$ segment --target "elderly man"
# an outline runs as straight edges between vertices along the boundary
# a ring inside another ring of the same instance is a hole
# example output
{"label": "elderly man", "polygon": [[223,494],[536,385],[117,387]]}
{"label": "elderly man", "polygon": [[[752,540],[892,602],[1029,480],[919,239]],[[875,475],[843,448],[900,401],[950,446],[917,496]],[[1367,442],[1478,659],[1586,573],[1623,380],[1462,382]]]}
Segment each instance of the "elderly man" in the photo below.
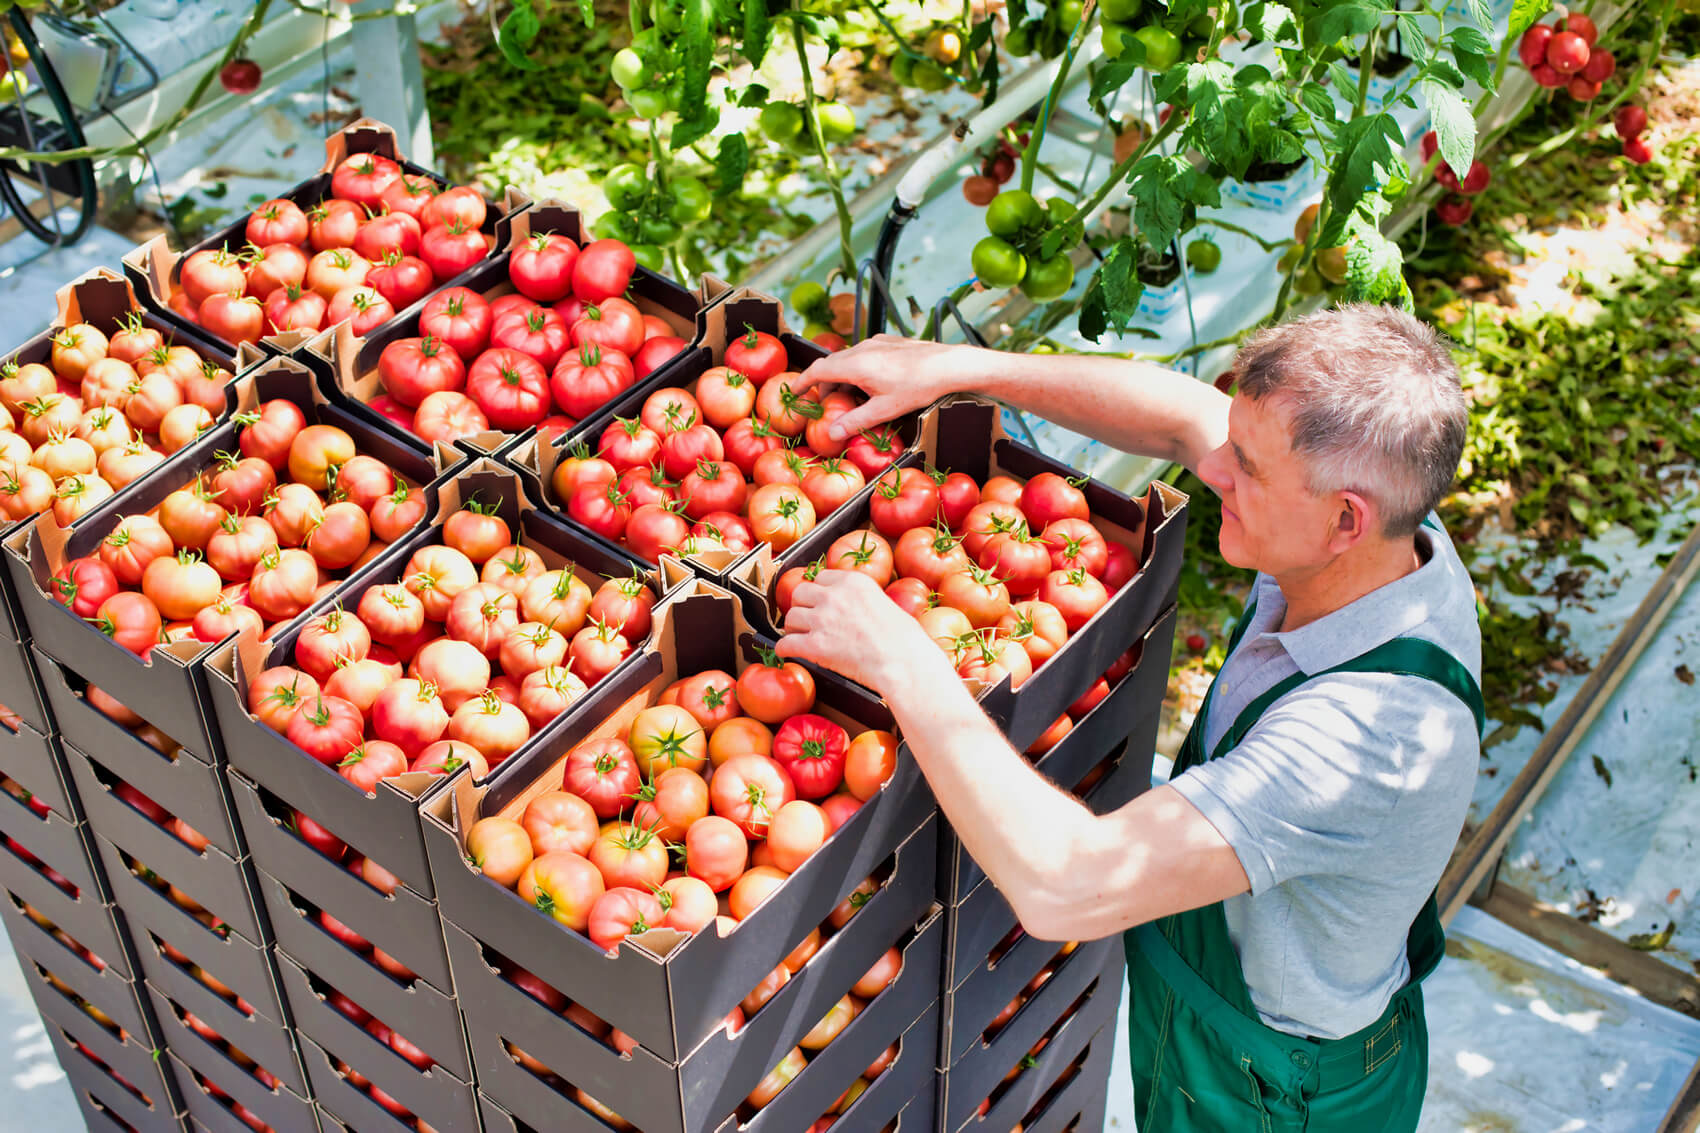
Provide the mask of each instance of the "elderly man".
{"label": "elderly man", "polygon": [[1222,497],[1221,553],[1258,574],[1225,663],[1166,784],[1101,817],[1047,782],[1000,736],[921,629],[862,574],[829,571],[797,588],[779,652],[834,668],[883,694],[952,825],[1033,935],[1063,941],[1125,933],[1137,1118],[1140,1130],[1303,1130],[1320,1133],[1415,1130],[1427,1081],[1427,1037],[1420,986],[1444,947],[1433,894],[1472,797],[1482,719],[1479,634],[1471,579],[1431,512],[1452,482],[1465,440],[1466,404],[1448,348],[1428,326],[1391,308],[1352,305],[1261,331],[1238,354],[1236,397],[1157,367],[1104,358],[1012,355],[882,336],[811,366],[805,382],[859,387],[870,399],[838,423],[844,436],[961,390],[997,398],[1118,447],[1183,463]]}

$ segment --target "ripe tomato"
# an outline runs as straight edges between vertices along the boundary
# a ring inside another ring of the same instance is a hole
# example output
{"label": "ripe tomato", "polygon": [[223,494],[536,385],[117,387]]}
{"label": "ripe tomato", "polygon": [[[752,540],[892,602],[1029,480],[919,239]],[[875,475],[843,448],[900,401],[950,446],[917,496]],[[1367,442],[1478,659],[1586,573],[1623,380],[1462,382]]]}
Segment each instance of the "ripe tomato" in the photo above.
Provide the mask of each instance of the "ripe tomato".
{"label": "ripe tomato", "polygon": [[[215,295],[243,294],[247,281],[239,257],[223,248],[201,250],[190,254],[180,265],[179,281],[185,294],[198,307]],[[61,350],[56,339],[53,360],[53,369],[65,377],[78,378],[86,367],[86,360],[80,364],[70,348]],[[82,327],[75,327],[58,337],[77,345],[93,342]],[[104,356],[105,342],[103,337],[93,357]]]}
{"label": "ripe tomato", "polygon": [[943,473],[935,469],[929,469],[929,474],[938,486],[940,501],[940,512],[944,525],[954,532],[960,530],[969,513],[981,501],[980,488],[973,478],[959,472]]}
{"label": "ripe tomato", "polygon": [[642,423],[654,432],[658,437],[696,424],[701,416],[701,408],[691,393],[675,386],[654,391],[645,399],[639,414]]}
{"label": "ripe tomato", "polygon": [[321,693],[310,704],[304,705],[290,720],[285,734],[289,741],[317,761],[328,766],[335,766],[351,751],[360,745],[364,722],[359,709],[348,701]]}
{"label": "ripe tomato", "polygon": [[720,461],[725,457],[721,435],[711,426],[704,423],[669,431],[661,437],[661,457],[663,469],[669,477],[681,481],[702,463]]}
{"label": "ripe tomato", "polygon": [[652,622],[651,612],[655,603],[655,595],[639,576],[606,580],[598,589],[592,599],[588,614],[591,619],[604,623],[631,641],[638,642],[648,636]]}
{"label": "ripe tomato", "polygon": [[438,185],[430,176],[403,173],[386,187],[381,196],[382,207],[392,213],[404,213],[421,222],[424,211],[438,191]]}
{"label": "ripe tomato", "polygon": [[849,532],[835,540],[825,554],[826,569],[853,571],[865,574],[872,579],[883,589],[891,582],[893,570],[893,554],[891,546],[878,534],[865,529]]}
{"label": "ripe tomato", "polygon": [[232,343],[257,342],[265,332],[265,313],[259,299],[238,293],[229,294],[221,293],[210,297],[199,307],[199,321],[209,332]]}
{"label": "ripe tomato", "polygon": [[584,246],[572,269],[574,295],[586,304],[599,303],[624,293],[636,268],[636,259],[631,249],[621,241],[612,239],[599,239]]}
{"label": "ripe tomato", "polygon": [[533,357],[515,350],[499,348],[485,351],[473,363],[466,378],[466,392],[481,408],[492,426],[501,431],[518,432],[537,424],[548,414],[551,398],[549,382],[544,366]]}
{"label": "ripe tomato", "polygon": [[543,303],[553,303],[571,294],[573,267],[579,255],[579,247],[567,237],[556,234],[534,233],[511,254],[509,262],[510,279],[521,294]]}
{"label": "ripe tomato", "polygon": [[1101,578],[1108,592],[1113,594],[1136,576],[1140,569],[1139,564],[1132,551],[1122,543],[1111,541],[1107,545],[1107,562]]}
{"label": "ripe tomato", "polygon": [[715,511],[706,515],[692,527],[692,536],[708,536],[719,540],[726,550],[739,553],[752,549],[756,543],[753,530],[746,519],[730,511]]}
{"label": "ripe tomato", "polygon": [[823,516],[835,510],[862,489],[866,482],[860,470],[849,461],[829,458],[809,468],[801,478],[800,489],[809,499],[817,514]]}
{"label": "ripe tomato", "polygon": [[657,562],[663,553],[681,553],[680,548],[689,540],[689,524],[670,506],[649,504],[634,509],[624,531],[624,541],[636,556],[650,562]]}
{"label": "ripe tomato", "polygon": [[1017,603],[997,621],[996,628],[1000,635],[1021,645],[1028,655],[1031,665],[1035,669],[1056,653],[1067,640],[1069,629],[1060,611],[1048,601],[1033,600]]}
{"label": "ripe tomato", "polygon": [[463,287],[455,287],[439,292],[427,301],[420,315],[419,328],[421,335],[439,340],[448,346],[463,359],[473,358],[487,346],[493,317],[490,305],[480,294]]}
{"label": "ripe tomato", "polygon": [[[372,706],[372,730],[378,738],[393,743],[412,759],[442,738],[448,727],[450,717],[434,686],[414,679],[405,679],[396,682],[382,692]],[[351,743],[343,751],[355,746]]]}
{"label": "ripe tomato", "polygon": [[449,280],[477,265],[489,251],[490,242],[476,226],[468,225],[458,218],[447,224],[428,227],[421,238],[420,255],[438,280]]}
{"label": "ripe tomato", "polygon": [[763,420],[753,417],[740,418],[727,428],[723,436],[723,446],[727,457],[747,479],[753,477],[757,462],[765,453],[785,448],[785,440]]}
{"label": "ripe tomato", "polygon": [[1005,584],[1013,598],[1025,598],[1035,594],[1052,568],[1050,551],[1047,545],[1029,533],[1024,525],[1012,531],[993,535],[982,548],[979,557],[979,564]]}
{"label": "ripe tomato", "polygon": [[295,243],[277,243],[261,248],[257,254],[250,252],[253,257],[246,266],[246,294],[264,302],[275,291],[292,286],[299,287],[304,283],[308,262],[307,254]]}
{"label": "ripe tomato", "polygon": [[297,638],[294,650],[295,665],[323,684],[345,663],[360,660],[369,654],[372,640],[367,627],[362,621],[338,607],[310,620]]}
{"label": "ripe tomato", "polygon": [[786,370],[789,363],[788,355],[782,341],[771,335],[746,326],[746,333],[728,343],[724,358],[725,366],[748,377],[759,388],[770,379]]}
{"label": "ripe tomato", "polygon": [[601,830],[588,856],[610,888],[625,885],[648,891],[659,887],[668,870],[668,855],[665,843],[654,831],[626,822],[609,822]]}
{"label": "ripe tomato", "polygon": [[748,486],[742,475],[731,465],[713,460],[701,460],[681,481],[679,489],[686,515],[696,520],[703,520],[714,513],[728,513],[735,517],[743,511],[748,496]]}
{"label": "ripe tomato", "polygon": [[720,670],[706,670],[677,683],[677,705],[692,716],[705,733],[711,733],[722,724],[739,716],[740,710],[736,695],[736,680],[730,674]]}
{"label": "ripe tomato", "polygon": [[482,754],[469,745],[447,740],[442,740],[431,744],[415,756],[409,766],[409,772],[423,772],[434,777],[446,777],[454,774],[464,767],[470,768],[472,778],[476,780],[485,778],[489,773],[487,762]]}
{"label": "ripe tomato", "polygon": [[98,606],[93,619],[96,628],[114,640],[120,646],[145,659],[154,645],[158,643],[163,624],[159,610],[147,596],[131,591],[119,591],[106,599]]}
{"label": "ripe tomato", "polygon": [[663,769],[639,790],[632,812],[632,824],[640,829],[654,831],[659,838],[668,843],[678,843],[691,825],[709,814],[710,802],[707,782],[695,770],[682,766]]}
{"label": "ripe tomato", "polygon": [[792,448],[782,447],[759,454],[755,461],[750,476],[756,486],[776,484],[800,488],[804,477],[812,466],[812,462]]}
{"label": "ripe tomato", "polygon": [[772,545],[777,552],[786,550],[814,528],[816,521],[814,507],[799,488],[781,484],[764,484],[754,490],[748,497],[749,518],[752,530],[758,539]]}
{"label": "ripe tomato", "polygon": [[938,590],[941,604],[960,610],[975,629],[988,628],[995,625],[1002,616],[1009,611],[1011,604],[1008,588],[989,572],[978,568],[971,567],[946,575],[940,582]]}
{"label": "ripe tomato", "polygon": [[869,479],[879,476],[894,463],[906,447],[901,437],[892,426],[886,425],[863,431],[851,440],[845,451],[846,457]]}
{"label": "ripe tomato", "polygon": [[1029,479],[1022,488],[1018,504],[1033,531],[1042,531],[1054,521],[1065,518],[1072,518],[1086,521],[1090,519],[1090,510],[1085,496],[1076,482],[1072,482],[1055,473],[1046,472]]}
{"label": "ripe tomato", "polygon": [[[608,463],[619,473],[648,468],[658,463],[661,452],[661,437],[637,418],[624,418],[616,417],[603,431],[598,440],[597,455]],[[641,506],[640,502],[634,501],[633,506]]]}
{"label": "ripe tomato", "polygon": [[[400,665],[385,662],[370,656],[340,667],[331,675],[324,688],[327,694],[338,696],[353,703],[364,713],[368,713],[379,694],[391,683],[403,675]],[[398,758],[406,762],[397,749]]]}
{"label": "ripe tomato", "polygon": [[832,794],[843,780],[849,738],[846,730],[822,716],[811,714],[798,714],[786,720],[774,737],[772,758],[782,767],[795,785],[798,793],[802,798],[817,799]]}
{"label": "ripe tomato", "polygon": [[295,437],[306,425],[305,416],[302,410],[292,402],[280,398],[262,402],[255,412],[238,415],[236,420],[241,430],[238,440],[238,446],[243,456],[258,457],[280,471],[288,467],[288,455]]}
{"label": "ripe tomato", "polygon": [[409,675],[435,687],[446,711],[452,713],[467,701],[479,695],[489,686],[491,669],[488,658],[473,644],[441,636],[419,647],[413,659]]}
{"label": "ripe tomato", "polygon": [[69,608],[76,617],[85,619],[92,617],[104,601],[118,591],[118,580],[112,568],[95,556],[90,555],[72,559],[51,580],[51,593],[56,600]]}
{"label": "ripe tomato", "polygon": [[586,858],[566,851],[556,851],[538,857],[523,871],[515,887],[519,896],[546,915],[569,928],[584,932],[588,924],[590,910],[606,888],[599,872]]}
{"label": "ripe tomato", "polygon": [[[305,279],[306,286],[329,301],[345,289],[363,284],[372,267],[371,262],[351,249],[337,248],[316,253],[308,263]],[[205,307],[204,303],[201,309],[204,317]]]}
{"label": "ripe tomato", "polygon": [[663,926],[687,933],[694,933],[713,923],[718,913],[718,904],[713,890],[706,882],[690,876],[668,878],[661,887],[664,894],[665,913],[662,922]]}
{"label": "ripe tomato", "polygon": [[1102,577],[1108,562],[1108,546],[1102,534],[1089,521],[1066,517],[1054,521],[1045,527],[1040,538],[1049,550],[1052,568],[1060,570],[1082,569],[1097,577]]}
{"label": "ripe tomato", "polygon": [[815,682],[809,670],[799,663],[783,661],[769,651],[763,650],[760,663],[748,665],[738,677],[736,691],[738,703],[748,715],[765,724],[779,725],[792,716],[807,712],[814,706]]}
{"label": "ripe tomato", "polygon": [[801,436],[809,423],[819,418],[824,411],[819,400],[819,392],[814,388],[799,394],[794,388],[801,376],[790,372],[782,372],[761,385],[758,391],[755,414],[782,436],[795,438]]}
{"label": "ripe tomato", "polygon": [[769,827],[767,845],[773,856],[776,867],[788,874],[796,871],[829,837],[834,827],[831,821],[817,805],[801,800],[795,800],[778,809]]}
{"label": "ripe tomato", "polygon": [[415,256],[419,249],[422,227],[416,218],[404,212],[378,213],[365,221],[357,232],[352,247],[355,252],[374,264],[382,262],[388,255]]}
{"label": "ripe tomato", "polygon": [[961,537],[963,547],[969,558],[977,562],[985,546],[995,535],[1016,530],[1026,526],[1026,519],[1014,504],[997,500],[989,500],[982,497],[982,502],[970,511],[964,523]]}
{"label": "ripe tomato", "polygon": [[557,405],[569,416],[581,419],[589,416],[636,382],[631,362],[625,355],[591,346],[586,346],[563,355],[553,369],[550,384]]}
{"label": "ripe tomato", "polygon": [[[783,884],[788,872],[772,865],[754,865],[735,882],[728,895],[728,905],[733,917],[741,921],[753,913],[755,909]],[[759,852],[771,849],[771,839],[757,848]],[[781,807],[778,811],[783,812],[785,807]],[[795,805],[794,801],[786,807]]]}
{"label": "ripe tomato", "polygon": [[695,389],[695,400],[700,406],[703,420],[718,429],[725,430],[752,415],[755,409],[757,394],[755,384],[745,375],[727,366],[715,366],[706,371],[698,378]]}
{"label": "ripe tomato", "polygon": [[155,559],[172,553],[175,548],[172,538],[153,517],[145,515],[124,516],[101,543],[97,553],[99,560],[111,570],[118,584],[131,587],[139,586],[147,568]]}
{"label": "ripe tomato", "polygon": [[352,501],[341,500],[326,507],[315,526],[307,533],[302,545],[323,569],[336,570],[352,566],[364,557],[372,541],[368,514]]}
{"label": "ripe tomato", "polygon": [[365,215],[360,206],[351,201],[332,198],[307,211],[310,247],[316,252],[339,248],[351,247]]}
{"label": "ripe tomato", "polygon": [[911,528],[929,526],[937,521],[939,510],[939,493],[937,487],[923,470],[912,468],[888,469],[876,482],[869,504],[870,517],[876,530],[890,539],[898,539]]}
{"label": "ripe tomato", "polygon": [[492,584],[479,582],[462,590],[451,603],[444,625],[445,632],[453,639],[470,643],[492,661],[498,654],[503,641],[519,624],[518,601],[515,596]]}
{"label": "ripe tomato", "polygon": [[587,932],[591,940],[599,947],[610,950],[615,949],[627,936],[640,934],[663,924],[665,915],[661,902],[649,890],[619,885],[608,890],[594,904],[589,915]]}
{"label": "ripe tomato", "polygon": [[449,722],[448,739],[470,745],[483,755],[489,767],[496,766],[513,754],[531,737],[530,722],[517,706],[504,700],[495,691],[486,691],[483,695],[468,700],[455,710]]}
{"label": "ripe tomato", "polygon": [[247,243],[263,248],[275,244],[304,244],[308,238],[308,224],[306,216],[298,205],[286,199],[277,198],[263,202],[250,214],[245,227],[245,239]]}
{"label": "ripe tomato", "polygon": [[526,309],[494,314],[490,342],[492,347],[514,350],[532,357],[545,369],[553,368],[571,344],[569,330],[559,315],[550,308],[534,306]]}
{"label": "ripe tomato", "polygon": [[533,859],[534,853],[531,840],[525,828],[514,820],[494,816],[481,819],[473,824],[466,838],[466,859],[484,874],[505,888],[512,888]]}
{"label": "ripe tomato", "polygon": [[733,757],[716,770],[710,784],[711,804],[715,813],[734,822],[751,839],[764,837],[773,815],[782,806],[796,797],[796,788],[784,768],[772,758],[753,754]]}
{"label": "ripe tomato", "polygon": [[[429,266],[417,256],[391,252],[379,259],[368,274],[365,284],[377,292],[396,310],[405,309],[429,294],[433,283],[433,278]],[[365,333],[357,319],[354,333]],[[427,335],[434,332],[423,330]]]}
{"label": "ripe tomato", "polygon": [[632,510],[628,499],[612,485],[600,490],[585,488],[575,493],[568,502],[568,513],[570,517],[604,538],[617,541],[624,535]]}
{"label": "ripe tomato", "polygon": [[466,383],[466,371],[459,355],[441,340],[433,337],[395,339],[385,346],[379,357],[377,369],[384,388],[392,398],[404,405],[416,407],[431,393],[443,390],[460,390]]}
{"label": "ripe tomato", "polygon": [[458,221],[467,228],[478,229],[483,225],[487,215],[487,206],[483,197],[476,189],[469,186],[459,186],[438,192],[421,209],[421,223],[427,228],[443,225],[451,225]]}
{"label": "ripe tomato", "polygon": [[587,345],[594,345],[630,356],[635,356],[644,344],[643,317],[634,304],[624,299],[610,298],[586,307],[580,319],[571,326],[571,337],[573,345],[581,348]]}
{"label": "ripe tomato", "polygon": [[959,541],[943,528],[915,527],[904,532],[898,540],[894,552],[895,569],[901,577],[920,580],[928,590],[934,590],[945,575],[965,568],[970,564],[968,556]]}
{"label": "ripe tomato", "polygon": [[420,403],[415,418],[414,433],[423,439],[433,442],[445,442],[487,431],[490,423],[476,402],[462,393],[445,389],[430,394]]}
{"label": "ripe tomato", "polygon": [[1054,606],[1061,614],[1070,632],[1078,632],[1108,600],[1110,594],[1102,581],[1080,569],[1071,571],[1057,570],[1047,575],[1038,593],[1040,598]]}
{"label": "ripe tomato", "polygon": [[319,685],[308,675],[288,666],[278,666],[264,671],[249,684],[247,708],[265,725],[280,733],[286,732],[290,720],[301,707],[319,695]]}
{"label": "ripe tomato", "polygon": [[570,671],[587,685],[593,685],[611,672],[629,655],[631,648],[628,638],[606,622],[594,620],[575,634],[569,645],[568,664]]}
{"label": "ripe tomato", "polygon": [[332,174],[331,192],[335,198],[350,201],[371,211],[378,211],[382,206],[382,196],[385,190],[402,176],[401,168],[394,160],[377,154],[366,153],[351,155],[340,162]]}
{"label": "ripe tomato", "polygon": [[[657,371],[667,362],[684,351],[687,345],[684,339],[670,334],[648,336],[632,358],[635,374],[641,379]],[[646,326],[651,317],[645,316]]]}
{"label": "ripe tomato", "polygon": [[1032,674],[1032,663],[1025,651],[1019,643],[1000,636],[993,630],[970,635],[963,639],[956,664],[957,673],[966,679],[978,681],[987,686],[995,686],[1008,677],[1013,688],[1019,688]]}
{"label": "ripe tomato", "polygon": [[586,800],[601,820],[615,819],[628,806],[641,787],[641,777],[636,759],[631,749],[616,737],[589,740],[580,744],[569,753],[563,770],[563,789]]}
{"label": "ripe tomato", "polygon": [[718,815],[709,815],[691,824],[685,835],[685,867],[690,877],[700,880],[716,893],[727,891],[744,872],[748,857],[749,844],[745,834],[734,821]]}

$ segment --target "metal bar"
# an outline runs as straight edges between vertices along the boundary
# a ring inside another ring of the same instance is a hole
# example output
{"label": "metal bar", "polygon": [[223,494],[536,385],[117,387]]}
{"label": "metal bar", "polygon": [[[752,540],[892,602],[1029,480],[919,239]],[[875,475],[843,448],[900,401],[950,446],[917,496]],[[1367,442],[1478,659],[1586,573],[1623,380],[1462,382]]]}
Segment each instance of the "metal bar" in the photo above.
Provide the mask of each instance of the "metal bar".
{"label": "metal bar", "polygon": [[[357,21],[352,30],[354,54],[361,64],[357,69],[357,87],[364,115],[393,126],[401,151],[417,164],[429,168],[434,166],[434,150],[419,55],[416,19],[412,12],[381,18]],[[357,0],[352,9],[355,15],[388,9],[388,0]]]}

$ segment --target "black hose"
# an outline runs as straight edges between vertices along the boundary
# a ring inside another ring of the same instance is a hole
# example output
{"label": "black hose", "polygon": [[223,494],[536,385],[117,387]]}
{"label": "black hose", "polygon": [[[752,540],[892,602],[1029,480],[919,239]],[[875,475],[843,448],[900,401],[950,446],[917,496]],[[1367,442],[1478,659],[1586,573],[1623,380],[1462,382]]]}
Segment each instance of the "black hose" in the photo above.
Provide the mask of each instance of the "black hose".
{"label": "black hose", "polygon": [[[66,246],[76,243],[93,227],[99,195],[92,161],[85,158],[66,163],[65,171],[75,187],[69,192],[81,202],[77,221],[68,232],[44,222],[32,213],[11,180],[14,170],[24,175],[14,162],[0,163],[0,196],[17,217],[22,227],[44,243]],[[75,112],[55,71],[22,11],[14,6],[6,15],[33,63],[42,87],[64,127],[63,144],[58,148],[77,149],[87,144]],[[40,167],[39,175],[43,191],[52,196],[48,183],[51,172],[48,167]],[[20,117],[28,112],[18,105]]]}
{"label": "black hose", "polygon": [[[873,262],[880,280],[890,280],[897,245],[903,229],[918,211],[899,200],[893,203],[882,225],[873,255]],[[883,287],[875,286],[870,289],[866,336],[883,333],[887,318],[887,298]]]}

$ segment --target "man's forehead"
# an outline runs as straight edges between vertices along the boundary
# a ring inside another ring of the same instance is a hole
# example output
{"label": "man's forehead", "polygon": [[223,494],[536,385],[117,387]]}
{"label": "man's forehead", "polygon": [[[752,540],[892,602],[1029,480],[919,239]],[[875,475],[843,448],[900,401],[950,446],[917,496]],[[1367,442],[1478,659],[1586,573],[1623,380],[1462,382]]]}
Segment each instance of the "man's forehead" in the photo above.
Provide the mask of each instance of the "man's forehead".
{"label": "man's forehead", "polygon": [[1248,455],[1255,453],[1270,456],[1290,452],[1292,447],[1291,408],[1287,398],[1275,395],[1254,399],[1241,392],[1234,395],[1229,414],[1229,440]]}

